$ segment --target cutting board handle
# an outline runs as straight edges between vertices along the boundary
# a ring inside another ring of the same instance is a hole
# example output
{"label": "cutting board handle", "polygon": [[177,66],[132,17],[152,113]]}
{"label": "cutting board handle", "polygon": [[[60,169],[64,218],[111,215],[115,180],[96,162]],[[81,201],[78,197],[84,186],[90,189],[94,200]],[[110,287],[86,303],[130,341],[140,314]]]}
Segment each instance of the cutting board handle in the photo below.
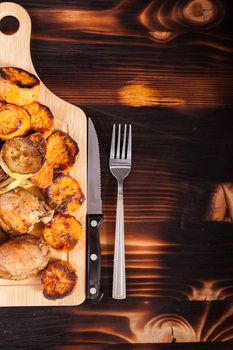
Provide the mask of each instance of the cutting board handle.
{"label": "cutting board handle", "polygon": [[35,70],[32,63],[30,49],[31,27],[31,20],[29,15],[25,9],[21,6],[15,3],[11,2],[2,2],[0,5],[0,20],[7,16],[12,16],[16,18],[19,22],[19,27],[18,31],[13,34],[9,35],[5,34],[0,31],[0,66],[10,65],[13,66],[17,66],[29,71],[35,74]]}

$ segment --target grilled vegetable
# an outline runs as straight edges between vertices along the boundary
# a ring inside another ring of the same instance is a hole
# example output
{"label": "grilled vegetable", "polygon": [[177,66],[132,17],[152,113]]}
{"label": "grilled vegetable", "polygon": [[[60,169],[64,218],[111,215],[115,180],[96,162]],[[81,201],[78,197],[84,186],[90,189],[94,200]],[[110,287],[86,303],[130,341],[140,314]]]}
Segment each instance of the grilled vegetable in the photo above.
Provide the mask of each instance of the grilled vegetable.
{"label": "grilled vegetable", "polygon": [[22,136],[26,134],[29,130],[30,128],[30,117],[26,110],[18,106],[10,104],[6,104],[0,108],[0,138],[3,140],[8,140],[14,138],[12,137]]}
{"label": "grilled vegetable", "polygon": [[75,162],[76,157],[79,151],[77,143],[67,134],[61,131],[57,131],[50,135],[48,139],[46,158],[53,166],[56,171],[60,171],[69,170]]}
{"label": "grilled vegetable", "polygon": [[53,181],[45,190],[45,197],[50,206],[57,211],[61,213],[67,214],[71,214],[79,209],[84,200],[84,195],[78,182],[73,178],[69,175],[59,174]]}
{"label": "grilled vegetable", "polygon": [[32,103],[28,105],[24,105],[24,108],[27,110],[31,117],[31,130],[37,132],[44,133],[44,138],[46,134],[46,133],[50,134],[54,127],[54,117],[50,109],[46,106],[38,102],[32,102]]}
{"label": "grilled vegetable", "polygon": [[38,144],[39,144],[39,146],[43,149],[44,153],[45,154],[46,154],[47,146],[47,142],[43,135],[41,133],[37,132],[35,133],[34,133],[28,136],[29,139],[34,142]]}
{"label": "grilled vegetable", "polygon": [[34,75],[22,69],[13,67],[2,67],[0,70],[0,98],[8,103],[12,103],[20,106],[32,103],[37,97],[39,91],[40,83],[39,79]]}
{"label": "grilled vegetable", "polygon": [[32,177],[31,178],[32,183],[40,188],[46,188],[52,183],[53,177],[53,166],[46,161],[45,162],[39,171]]}
{"label": "grilled vegetable", "polygon": [[60,261],[50,263],[43,271],[41,275],[41,279],[43,294],[45,298],[52,300],[61,299],[69,295],[73,292],[75,287],[77,283],[78,278],[76,272],[72,266],[72,265],[65,261],[59,260]]}
{"label": "grilled vegetable", "polygon": [[20,179],[25,179],[30,177],[40,170],[45,160],[45,156],[41,147],[37,144],[33,142],[26,137],[18,137],[13,139],[6,141],[1,150],[0,164],[2,168],[7,174],[13,178]]}
{"label": "grilled vegetable", "polygon": [[75,219],[76,218],[72,216],[59,214],[53,218],[48,224],[46,224],[43,230],[44,239],[52,248],[58,251],[64,252],[68,252],[72,250],[76,245],[81,237],[82,231],[82,227],[79,221]]}

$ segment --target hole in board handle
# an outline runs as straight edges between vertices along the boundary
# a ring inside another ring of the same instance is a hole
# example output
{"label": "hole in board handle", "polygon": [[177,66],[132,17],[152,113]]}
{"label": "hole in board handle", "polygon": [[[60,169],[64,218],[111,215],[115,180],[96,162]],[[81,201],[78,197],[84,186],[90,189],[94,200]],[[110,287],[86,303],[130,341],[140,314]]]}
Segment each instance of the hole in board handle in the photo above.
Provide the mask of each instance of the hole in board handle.
{"label": "hole in board handle", "polygon": [[12,16],[6,16],[2,18],[0,22],[0,31],[5,34],[7,35],[11,35],[17,32],[19,28],[20,25],[18,19],[16,17]]}

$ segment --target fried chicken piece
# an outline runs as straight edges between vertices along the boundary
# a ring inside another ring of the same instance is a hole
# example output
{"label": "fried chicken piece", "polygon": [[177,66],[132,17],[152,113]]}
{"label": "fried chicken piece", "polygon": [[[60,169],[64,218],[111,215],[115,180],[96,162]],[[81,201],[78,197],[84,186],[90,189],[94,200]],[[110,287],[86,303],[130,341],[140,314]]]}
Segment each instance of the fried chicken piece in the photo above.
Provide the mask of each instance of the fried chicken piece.
{"label": "fried chicken piece", "polygon": [[42,221],[44,223],[48,223],[52,219],[54,211],[42,200],[35,196],[29,192],[21,188],[17,188],[1,195],[0,196],[0,223],[3,229],[12,233],[21,234],[30,232],[33,227],[35,223]]}
{"label": "fried chicken piece", "polygon": [[7,241],[0,246],[0,278],[16,280],[21,280],[29,278],[35,276],[39,271],[43,270],[48,263],[50,250],[47,244],[46,244],[39,238],[29,234],[24,235],[16,237]]}

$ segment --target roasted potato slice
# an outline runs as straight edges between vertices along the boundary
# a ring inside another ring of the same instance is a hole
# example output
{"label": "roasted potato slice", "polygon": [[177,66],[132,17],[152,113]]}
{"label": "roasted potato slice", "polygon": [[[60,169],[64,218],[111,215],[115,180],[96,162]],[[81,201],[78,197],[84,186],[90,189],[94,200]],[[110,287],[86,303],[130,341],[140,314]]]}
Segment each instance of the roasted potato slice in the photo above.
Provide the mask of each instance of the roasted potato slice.
{"label": "roasted potato slice", "polygon": [[74,290],[77,283],[78,278],[75,270],[72,265],[65,261],[60,260],[55,262],[49,263],[46,268],[42,271],[41,278],[42,288],[44,297],[51,300],[61,299],[71,294]]}
{"label": "roasted potato slice", "polygon": [[30,117],[27,111],[21,107],[14,105],[10,104],[6,104],[0,108],[0,138],[3,140],[8,140],[18,136],[22,136],[24,135],[29,131],[31,123],[30,122]]}
{"label": "roasted potato slice", "polygon": [[24,108],[27,110],[31,117],[31,130],[36,132],[45,133],[43,134],[49,133],[53,130],[54,126],[54,117],[50,109],[46,106],[41,104],[41,103],[35,101],[28,105],[24,105]]}
{"label": "roasted potato slice", "polygon": [[7,174],[13,178],[22,179],[28,178],[32,176],[40,170],[45,161],[45,156],[43,151],[39,145],[33,142],[26,137],[18,137],[13,139],[6,141],[1,150],[0,164],[2,168]]}
{"label": "roasted potato slice", "polygon": [[13,67],[2,67],[0,70],[0,98],[8,103],[12,103],[20,106],[32,103],[36,99],[38,95],[40,86],[40,82],[38,78],[34,75],[22,69]]}
{"label": "roasted potato slice", "polygon": [[78,144],[67,134],[61,131],[57,131],[50,135],[47,141],[47,151],[46,156],[47,160],[51,163],[56,171],[60,171],[69,170],[75,162],[76,157],[79,152]]}
{"label": "roasted potato slice", "polygon": [[47,243],[54,249],[61,252],[68,252],[72,250],[76,245],[80,239],[82,232],[82,227],[79,221],[73,216],[59,214],[53,218],[49,223],[44,226],[43,233],[44,238]]}
{"label": "roasted potato slice", "polygon": [[40,188],[46,188],[52,183],[53,177],[53,166],[46,161],[45,162],[39,171],[32,177],[31,178],[32,183]]}
{"label": "roasted potato slice", "polygon": [[28,136],[29,139],[34,142],[38,144],[39,144],[39,146],[43,149],[44,153],[45,154],[46,154],[47,146],[47,142],[43,135],[41,133],[37,132],[35,133],[34,133]]}
{"label": "roasted potato slice", "polygon": [[84,195],[80,186],[78,182],[73,178],[69,175],[65,174],[58,174],[53,181],[45,190],[44,195],[45,193],[45,198],[50,206],[57,211],[61,213],[67,214],[71,214],[79,209],[84,200]]}

